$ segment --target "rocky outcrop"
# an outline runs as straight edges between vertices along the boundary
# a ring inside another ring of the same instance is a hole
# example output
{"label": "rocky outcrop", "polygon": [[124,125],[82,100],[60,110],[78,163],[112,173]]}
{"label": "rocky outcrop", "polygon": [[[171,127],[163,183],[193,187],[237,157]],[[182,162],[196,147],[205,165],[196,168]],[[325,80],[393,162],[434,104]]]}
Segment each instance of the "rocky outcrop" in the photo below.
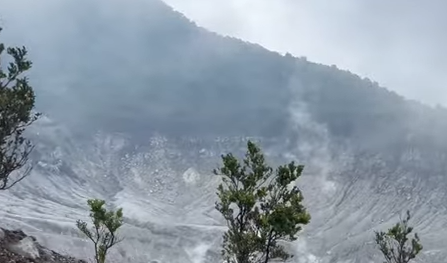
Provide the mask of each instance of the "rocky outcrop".
{"label": "rocky outcrop", "polygon": [[12,231],[6,229],[0,228],[0,262],[3,263],[87,263],[86,261],[73,258],[73,257],[62,255],[54,251],[48,249],[40,245],[33,236],[27,236],[22,230],[16,230]]}

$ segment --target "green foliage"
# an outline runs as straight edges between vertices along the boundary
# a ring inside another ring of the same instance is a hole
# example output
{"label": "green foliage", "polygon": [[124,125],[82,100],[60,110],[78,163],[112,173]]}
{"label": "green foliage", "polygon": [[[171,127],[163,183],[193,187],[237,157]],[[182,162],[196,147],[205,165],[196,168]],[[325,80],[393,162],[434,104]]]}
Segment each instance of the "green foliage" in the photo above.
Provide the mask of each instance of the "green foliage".
{"label": "green foliage", "polygon": [[301,203],[303,199],[301,192],[296,186],[290,187],[301,174],[304,166],[291,163],[287,165],[279,166],[275,172],[266,164],[264,156],[259,147],[249,140],[248,149],[244,159],[241,164],[231,153],[223,156],[222,155],[223,167],[213,171],[217,175],[222,175],[223,183],[217,187],[219,200],[216,204],[216,209],[222,214],[226,221],[229,229],[223,236],[224,240],[222,254],[227,262],[241,263],[256,262],[268,262],[272,259],[281,259],[286,260],[290,256],[279,243],[279,241],[291,241],[296,240],[296,234],[301,230],[301,226],[310,222],[310,216]]}
{"label": "green foliage", "polygon": [[417,255],[423,248],[416,232],[413,237],[410,241],[409,236],[413,230],[413,228],[408,225],[410,218],[410,213],[411,212],[407,211],[407,217],[390,229],[386,232],[375,232],[375,240],[385,258],[385,263],[407,263],[414,259]]}
{"label": "green foliage", "polygon": [[[24,138],[23,133],[27,127],[33,123],[41,114],[32,112],[35,102],[35,96],[32,88],[28,83],[27,77],[21,77],[21,75],[30,69],[32,64],[26,57],[27,51],[25,47],[19,48],[5,47],[4,43],[0,43],[0,190],[8,189],[26,177],[31,170],[30,166],[15,179],[11,178],[12,173],[24,167],[33,148],[33,146],[30,141]],[[4,52],[13,59],[7,66],[7,72],[4,68]]]}
{"label": "green foliage", "polygon": [[91,230],[88,228],[87,223],[80,220],[76,223],[79,230],[85,234],[94,244],[96,263],[104,263],[106,259],[107,253],[110,248],[122,240],[123,239],[118,238],[116,234],[117,230],[123,225],[123,215],[122,208],[119,208],[116,212],[112,211],[108,211],[104,208],[105,200],[91,199],[87,201],[90,208],[90,216],[92,220],[93,226]]}

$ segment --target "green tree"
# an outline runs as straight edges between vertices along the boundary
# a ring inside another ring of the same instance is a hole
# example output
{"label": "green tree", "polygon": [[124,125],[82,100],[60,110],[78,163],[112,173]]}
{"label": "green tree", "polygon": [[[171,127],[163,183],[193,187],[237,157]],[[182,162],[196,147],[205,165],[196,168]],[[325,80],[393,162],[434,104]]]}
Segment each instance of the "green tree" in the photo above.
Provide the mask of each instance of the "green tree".
{"label": "green tree", "polygon": [[415,233],[413,238],[409,239],[409,235],[413,232],[413,228],[408,225],[409,220],[411,219],[410,213],[411,212],[407,211],[407,216],[386,232],[375,232],[375,241],[383,255],[385,259],[385,263],[407,263],[414,259],[423,248],[421,244],[417,233]]}
{"label": "green tree", "polygon": [[108,250],[123,239],[118,238],[116,231],[123,225],[123,215],[122,208],[120,208],[116,211],[108,211],[104,208],[105,202],[104,200],[95,199],[91,199],[87,201],[90,208],[90,218],[92,219],[93,227],[89,229],[86,222],[79,220],[76,223],[79,230],[83,233],[93,242],[95,251],[95,257],[96,263],[105,263]]}
{"label": "green tree", "polygon": [[[25,47],[17,48],[10,47],[6,48],[4,44],[0,42],[0,190],[5,190],[10,188],[23,179],[30,173],[32,167],[28,166],[25,170],[20,171],[26,164],[33,147],[32,143],[23,136],[25,129],[41,116],[39,113],[33,113],[35,98],[34,92],[28,81],[27,77],[21,75],[31,68],[32,63],[27,58],[27,51]],[[5,69],[5,51],[8,56],[12,58]],[[13,172],[18,172],[13,176]]]}
{"label": "green tree", "polygon": [[249,140],[245,157],[241,162],[231,154],[222,155],[223,167],[214,170],[215,175],[222,175],[222,182],[217,189],[217,193],[219,200],[216,204],[216,208],[223,216],[227,222],[228,230],[224,233],[222,254],[226,262],[237,263],[261,262],[265,263],[273,259],[281,259],[286,260],[291,256],[279,242],[296,240],[296,234],[302,229],[302,225],[309,224],[310,216],[302,204],[303,198],[301,191],[293,184],[302,172],[305,166],[297,165],[293,162],[279,167],[275,170],[267,165],[261,149]]}

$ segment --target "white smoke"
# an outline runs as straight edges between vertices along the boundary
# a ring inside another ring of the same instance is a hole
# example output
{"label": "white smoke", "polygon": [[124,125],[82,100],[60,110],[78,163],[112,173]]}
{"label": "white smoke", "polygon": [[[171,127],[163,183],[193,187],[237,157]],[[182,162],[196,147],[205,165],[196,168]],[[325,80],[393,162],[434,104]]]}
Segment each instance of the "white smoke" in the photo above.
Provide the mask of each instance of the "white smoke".
{"label": "white smoke", "polygon": [[298,143],[291,154],[301,163],[300,157],[302,158],[305,166],[305,174],[312,177],[313,183],[317,182],[320,195],[323,193],[329,197],[335,193],[337,186],[335,181],[330,180],[331,174],[335,169],[336,166],[332,157],[330,146],[331,143],[329,133],[326,126],[314,120],[309,112],[307,104],[301,98],[302,83],[298,75],[294,75],[289,80],[289,90],[293,95],[292,103],[288,107],[289,112],[291,129],[296,133],[299,139]]}

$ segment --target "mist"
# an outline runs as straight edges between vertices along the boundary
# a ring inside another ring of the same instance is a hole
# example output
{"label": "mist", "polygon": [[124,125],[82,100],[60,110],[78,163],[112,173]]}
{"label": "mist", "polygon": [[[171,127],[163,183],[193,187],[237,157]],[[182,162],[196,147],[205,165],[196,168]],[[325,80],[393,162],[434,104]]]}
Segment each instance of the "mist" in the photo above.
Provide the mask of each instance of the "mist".
{"label": "mist", "polygon": [[223,221],[214,209],[215,189],[219,179],[209,172],[218,165],[220,154],[231,152],[243,157],[247,139],[256,138],[273,164],[294,160],[306,166],[300,182],[312,219],[298,242],[293,244],[301,262],[364,262],[375,257],[371,243],[372,231],[393,224],[405,209],[413,210],[416,228],[427,241],[427,251],[440,251],[432,257],[444,258],[446,202],[447,143],[444,138],[447,130],[447,110],[435,109],[407,100],[400,95],[429,103],[443,103],[443,44],[440,5],[432,15],[420,12],[423,22],[417,20],[417,11],[435,8],[434,3],[424,9],[416,5],[380,2],[266,1],[166,1],[185,14],[176,13],[158,0],[40,0],[0,0],[1,40],[10,45],[26,45],[34,65],[29,77],[37,95],[37,108],[46,115],[30,129],[37,146],[33,158],[36,168],[27,180],[5,195],[4,209],[0,210],[8,224],[28,230],[51,248],[61,250],[71,248],[74,256],[85,256],[86,243],[75,234],[74,223],[76,219],[89,216],[84,199],[91,197],[104,198],[114,206],[125,207],[127,239],[117,253],[119,262],[217,262]]}
{"label": "mist", "polygon": [[[447,19],[443,13],[447,6],[445,1],[438,0],[429,2],[423,1],[372,1],[360,2],[352,0],[346,0],[334,2],[318,1],[258,1],[246,0],[242,1],[230,0],[166,0],[165,2],[184,14],[199,25],[223,35],[234,36],[253,43],[258,43],[271,50],[306,57],[311,61],[330,65],[334,64],[341,68],[379,82],[380,84],[405,96],[432,105],[447,105],[447,76],[443,73],[447,67],[447,53],[445,49],[447,42],[444,32],[447,27]],[[69,32],[76,29],[76,24],[56,11],[69,3],[50,0],[35,2],[27,0],[15,1],[1,0],[2,11],[0,23],[5,29],[3,35],[17,43],[30,43],[34,49],[52,49],[53,38],[64,38],[63,34],[51,32]],[[125,26],[132,31],[127,37],[137,34],[147,25],[133,23],[125,17],[131,13],[135,17],[144,17],[150,1],[136,1],[129,3],[115,0],[107,2],[97,2],[96,4],[102,15],[116,21],[117,26]],[[69,7],[75,10],[81,8],[80,3]],[[59,23],[47,23],[50,21],[62,21]],[[48,64],[52,58],[45,57]]]}
{"label": "mist", "polygon": [[441,0],[429,1],[384,1],[367,1],[345,0],[340,1],[304,0],[297,1],[285,0],[273,1],[237,0],[166,0],[166,2],[202,26],[221,34],[233,36],[255,43],[259,43],[269,49],[298,56],[305,56],[311,61],[337,66],[377,81],[382,85],[409,98],[433,105],[447,105],[447,76],[443,73],[447,68],[446,36],[447,18],[444,13],[447,8],[447,3]]}

